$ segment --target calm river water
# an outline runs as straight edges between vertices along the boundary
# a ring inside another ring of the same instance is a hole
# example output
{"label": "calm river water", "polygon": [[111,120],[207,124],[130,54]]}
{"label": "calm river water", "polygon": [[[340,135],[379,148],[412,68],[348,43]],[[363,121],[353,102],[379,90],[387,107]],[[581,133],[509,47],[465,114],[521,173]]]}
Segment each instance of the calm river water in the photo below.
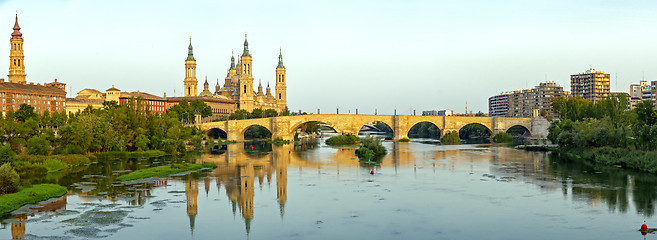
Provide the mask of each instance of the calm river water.
{"label": "calm river water", "polygon": [[[491,145],[464,145],[446,146],[414,142],[408,143],[385,142],[388,153],[379,164],[357,161],[353,147],[330,147],[320,143],[297,146],[273,147],[265,143],[232,144],[219,154],[205,154],[181,158],[167,158],[146,160],[124,159],[100,160],[84,169],[32,182],[54,182],[69,187],[69,194],[36,210],[22,209],[10,218],[2,220],[0,239],[20,238],[28,239],[306,239],[644,239],[637,229],[647,219],[649,227],[657,227],[657,220],[654,216],[657,197],[657,176],[612,168],[594,169],[583,164],[565,162],[548,153],[529,152]],[[155,182],[126,185],[115,182],[115,177],[127,171],[174,161],[213,162],[219,166],[216,170],[162,179]],[[648,234],[646,239],[657,239],[657,234]]]}

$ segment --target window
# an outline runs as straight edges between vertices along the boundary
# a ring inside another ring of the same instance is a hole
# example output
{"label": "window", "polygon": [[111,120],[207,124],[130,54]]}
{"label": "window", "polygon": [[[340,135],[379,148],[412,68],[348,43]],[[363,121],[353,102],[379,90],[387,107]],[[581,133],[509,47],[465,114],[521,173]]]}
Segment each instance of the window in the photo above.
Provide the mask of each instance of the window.
{"label": "window", "polygon": [[244,93],[246,93],[246,89],[247,91],[246,86],[246,85],[244,85]]}
{"label": "window", "polygon": [[282,99],[281,96],[280,92],[279,95],[279,99]]}

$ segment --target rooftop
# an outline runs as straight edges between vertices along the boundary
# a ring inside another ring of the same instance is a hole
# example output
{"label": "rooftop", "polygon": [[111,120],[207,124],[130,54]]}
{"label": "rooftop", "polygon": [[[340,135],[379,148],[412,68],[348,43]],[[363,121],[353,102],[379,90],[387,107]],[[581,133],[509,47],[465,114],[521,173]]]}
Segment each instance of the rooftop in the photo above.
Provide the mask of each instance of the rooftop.
{"label": "rooftop", "polygon": [[5,82],[0,82],[0,90],[13,90],[26,91],[45,92],[53,94],[60,94],[64,95],[66,94],[65,90],[58,88],[54,87],[50,87],[38,84],[35,85],[34,83],[26,84],[15,83]]}

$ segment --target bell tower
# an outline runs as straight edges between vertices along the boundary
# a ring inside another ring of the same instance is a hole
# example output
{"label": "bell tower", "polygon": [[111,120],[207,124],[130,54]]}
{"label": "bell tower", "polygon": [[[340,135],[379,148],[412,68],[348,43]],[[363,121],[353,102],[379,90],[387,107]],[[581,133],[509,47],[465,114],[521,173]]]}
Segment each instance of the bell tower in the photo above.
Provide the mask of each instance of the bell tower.
{"label": "bell tower", "polygon": [[239,101],[240,105],[240,109],[251,111],[254,109],[254,95],[253,86],[252,65],[252,58],[249,52],[248,47],[247,35],[245,34],[244,48],[240,63],[241,65],[240,80],[240,84],[239,88],[240,92],[240,96]]}
{"label": "bell tower", "polygon": [[196,61],[193,55],[193,48],[191,42],[191,36],[190,38],[190,43],[188,49],[188,56],[185,62],[186,76],[184,80],[184,92],[185,92],[184,96],[197,96],[197,89],[196,66]]}
{"label": "bell tower", "polygon": [[10,62],[8,78],[8,82],[13,83],[26,84],[26,78],[24,61],[23,42],[22,34],[20,31],[20,27],[18,23],[17,13],[16,15],[15,24],[13,28],[14,32],[10,35],[12,36],[10,40],[11,47],[10,52]]}
{"label": "bell tower", "polygon": [[286,98],[286,69],[284,65],[283,66],[282,48],[279,52],[279,60],[278,65],[276,68],[276,86],[275,84],[276,96],[275,95],[278,111],[283,111],[287,105]]}

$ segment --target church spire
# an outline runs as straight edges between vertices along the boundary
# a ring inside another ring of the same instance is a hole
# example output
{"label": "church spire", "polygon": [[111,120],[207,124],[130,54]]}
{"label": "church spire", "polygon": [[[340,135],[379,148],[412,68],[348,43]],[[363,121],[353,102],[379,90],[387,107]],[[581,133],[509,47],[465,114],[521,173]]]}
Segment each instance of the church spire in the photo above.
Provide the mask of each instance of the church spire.
{"label": "church spire", "polygon": [[244,49],[243,52],[242,56],[250,56],[248,48],[247,34],[245,33]]}
{"label": "church spire", "polygon": [[230,70],[234,70],[236,69],[235,67],[235,63],[234,52],[232,49],[231,54],[231,65]]}
{"label": "church spire", "polygon": [[277,68],[285,68],[285,66],[283,64],[282,49],[283,48],[279,48],[279,60]]}
{"label": "church spire", "polygon": [[13,28],[14,31],[11,35],[13,40],[14,39],[22,39],[22,32],[21,34],[20,29],[21,29],[18,23],[18,18],[16,13],[15,24]]}
{"label": "church spire", "polygon": [[191,41],[191,36],[190,39],[190,43],[188,49],[188,55],[187,60],[195,60],[194,56],[193,55],[193,49]]}

